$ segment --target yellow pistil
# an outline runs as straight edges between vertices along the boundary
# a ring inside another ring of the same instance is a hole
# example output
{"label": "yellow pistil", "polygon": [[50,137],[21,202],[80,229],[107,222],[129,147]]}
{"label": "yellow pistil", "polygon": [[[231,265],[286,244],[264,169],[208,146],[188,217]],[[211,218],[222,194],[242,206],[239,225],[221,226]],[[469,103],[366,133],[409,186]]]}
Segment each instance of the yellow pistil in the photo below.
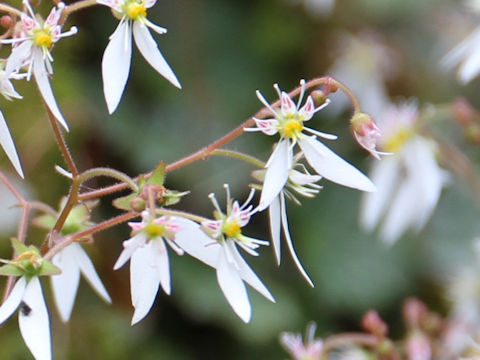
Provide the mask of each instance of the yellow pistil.
{"label": "yellow pistil", "polygon": [[410,129],[406,128],[400,128],[392,135],[388,137],[386,142],[384,146],[385,151],[394,153],[401,149],[405,143],[410,137],[412,135],[412,131]]}
{"label": "yellow pistil", "polygon": [[291,119],[293,120],[288,120],[283,127],[283,132],[285,136],[292,138],[297,136],[299,132],[303,131],[303,126],[301,122],[299,120],[295,120]]}
{"label": "yellow pistil", "polygon": [[238,238],[241,234],[241,228],[237,221],[234,220],[229,222],[228,221],[223,224],[222,231],[227,237]]}
{"label": "yellow pistil", "polygon": [[146,225],[144,230],[150,239],[152,239],[156,237],[163,236],[165,235],[165,231],[166,229],[164,225],[152,223],[148,223],[150,224]]}
{"label": "yellow pistil", "polygon": [[147,10],[146,9],[142,4],[136,3],[131,3],[126,6],[125,13],[127,17],[134,20],[138,20],[140,18],[146,18],[147,14]]}
{"label": "yellow pistil", "polygon": [[42,29],[42,30],[39,29],[34,32],[33,36],[33,40],[34,44],[40,47],[50,49],[53,43],[52,36],[46,31]]}

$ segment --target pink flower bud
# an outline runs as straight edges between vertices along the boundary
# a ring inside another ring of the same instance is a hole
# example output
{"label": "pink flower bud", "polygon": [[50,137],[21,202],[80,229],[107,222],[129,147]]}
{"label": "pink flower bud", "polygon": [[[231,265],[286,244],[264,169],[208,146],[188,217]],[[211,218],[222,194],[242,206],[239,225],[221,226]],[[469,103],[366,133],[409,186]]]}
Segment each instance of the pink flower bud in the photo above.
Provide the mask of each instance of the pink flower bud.
{"label": "pink flower bud", "polygon": [[352,130],[355,137],[360,146],[367,150],[371,155],[380,160],[380,155],[385,154],[376,150],[377,143],[381,137],[381,133],[375,122],[371,116],[365,113],[356,112],[350,121]]}

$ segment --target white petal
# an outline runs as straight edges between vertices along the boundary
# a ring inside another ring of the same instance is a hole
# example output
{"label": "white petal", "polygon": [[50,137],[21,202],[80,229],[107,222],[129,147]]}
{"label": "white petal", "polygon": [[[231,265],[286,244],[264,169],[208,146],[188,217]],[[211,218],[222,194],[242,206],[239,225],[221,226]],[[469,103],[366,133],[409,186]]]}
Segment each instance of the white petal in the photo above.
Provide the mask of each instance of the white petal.
{"label": "white petal", "polygon": [[158,48],[157,43],[155,42],[146,26],[136,21],[133,25],[133,33],[136,45],[147,62],[161,75],[178,88],[182,88],[176,76],[166,61]]}
{"label": "white petal", "polygon": [[134,325],[144,318],[150,310],[154,302],[158,289],[160,281],[160,277],[155,265],[154,254],[150,246],[146,245],[146,246],[138,248],[132,256],[130,263],[130,272],[131,294],[132,304],[135,309],[131,324]]}
{"label": "white petal", "polygon": [[371,174],[372,181],[376,184],[377,188],[376,192],[365,193],[362,201],[360,213],[360,223],[366,230],[371,231],[376,227],[382,215],[387,209],[392,198],[394,190],[398,183],[400,176],[401,164],[400,159],[394,155],[390,157],[386,157],[380,161],[375,161]]}
{"label": "white petal", "polygon": [[161,285],[166,294],[170,295],[171,291],[171,279],[170,274],[169,259],[167,249],[164,241],[160,239],[153,240],[149,244],[151,247],[154,254],[155,265],[159,275]]}
{"label": "white petal", "polygon": [[269,222],[272,241],[275,257],[278,265],[280,265],[281,257],[281,244],[280,231],[281,227],[280,216],[281,216],[280,209],[280,202],[278,196],[274,198],[269,207]]}
{"label": "white petal", "polygon": [[19,175],[24,179],[24,176],[18,155],[9,130],[6,122],[2,112],[0,110],[0,144],[4,150],[7,156],[16,170]]}
{"label": "white petal", "polygon": [[19,315],[19,327],[23,338],[27,346],[36,360],[49,360],[52,358],[51,347],[51,341],[49,319],[47,308],[44,299],[40,283],[38,277],[33,277],[27,285],[23,299],[23,303]]}
{"label": "white petal", "polygon": [[24,41],[19,45],[13,48],[12,52],[7,60],[5,71],[5,76],[9,77],[8,76],[17,70],[19,70],[24,64],[25,60],[31,56],[32,47],[33,45],[32,41]]}
{"label": "white petal", "polygon": [[4,322],[13,314],[20,304],[22,300],[25,290],[27,283],[25,277],[21,277],[21,278],[17,280],[11,292],[8,297],[5,301],[0,307],[0,325]]}
{"label": "white petal", "polygon": [[49,74],[48,74],[42,52],[38,49],[34,49],[33,54],[33,74],[38,87],[44,101],[53,115],[65,129],[67,131],[69,130],[68,126],[61,112],[58,107],[53,93],[51,87],[49,80]]}
{"label": "white petal", "polygon": [[238,271],[242,279],[270,301],[275,302],[274,298],[269,291],[253,271],[241,256],[232,241],[229,248],[234,260],[238,267]]}
{"label": "white petal", "polygon": [[297,268],[308,283],[312,287],[314,287],[313,283],[301,264],[296,254],[290,234],[288,225],[286,209],[285,198],[282,192],[280,195],[281,200],[281,204],[280,206],[281,210],[281,214],[282,226],[287,245],[287,246]]}
{"label": "white petal", "polygon": [[61,274],[50,276],[54,298],[57,308],[61,317],[64,322],[67,322],[70,318],[79,284],[80,276],[80,271],[75,259],[75,251],[71,247],[72,244],[65,248],[59,253],[53,257],[52,262],[61,269],[62,273]]}
{"label": "white petal", "polygon": [[[461,64],[458,71],[458,79],[464,84],[468,83],[472,79],[477,76],[480,71],[480,51],[478,48],[474,48]],[[478,47],[478,44],[475,45]]]}
{"label": "white petal", "polygon": [[307,161],[315,170],[318,174],[333,182],[349,187],[365,191],[375,191],[376,189],[374,184],[363,174],[357,169],[337,155],[327,147],[317,140],[314,136],[310,137],[305,136],[298,141]]}
{"label": "white petal", "polygon": [[248,323],[251,318],[251,308],[246,289],[244,284],[239,274],[233,264],[229,263],[227,260],[226,254],[221,254],[217,269],[217,279],[221,289],[229,303],[235,312],[244,322]]}
{"label": "white petal", "polygon": [[128,240],[123,242],[124,249],[114,265],[114,270],[117,270],[123,266],[131,257],[138,247],[143,245],[146,241],[145,233],[141,232],[136,235]]}
{"label": "white petal", "polygon": [[102,68],[103,88],[108,110],[111,115],[116,109],[122,96],[129,75],[131,60],[131,30],[130,32],[128,21],[120,22],[120,23],[112,35],[103,55],[102,64]]}
{"label": "white petal", "polygon": [[107,303],[111,303],[111,299],[109,295],[97,273],[92,262],[87,254],[83,249],[80,244],[74,243],[69,246],[74,246],[76,254],[75,253],[75,258],[80,270],[89,284],[90,284],[97,294]]}
{"label": "white petal", "polygon": [[292,151],[287,140],[280,140],[270,157],[267,163],[266,173],[259,205],[257,210],[261,211],[268,207],[275,197],[279,194],[286,184],[292,164]]}
{"label": "white petal", "polygon": [[212,267],[216,268],[220,257],[221,247],[219,243],[205,234],[197,223],[183,218],[176,218],[175,221],[180,225],[180,229],[175,235],[175,241],[186,253]]}

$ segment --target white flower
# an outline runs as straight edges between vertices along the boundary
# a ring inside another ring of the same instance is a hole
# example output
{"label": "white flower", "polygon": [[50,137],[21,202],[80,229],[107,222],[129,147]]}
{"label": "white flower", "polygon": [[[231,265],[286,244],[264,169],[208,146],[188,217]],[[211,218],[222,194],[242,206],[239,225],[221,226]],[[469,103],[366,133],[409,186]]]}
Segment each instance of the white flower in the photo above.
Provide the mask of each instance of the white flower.
{"label": "white flower", "polygon": [[48,312],[43,295],[40,282],[38,276],[34,276],[29,279],[25,276],[21,276],[16,282],[9,296],[0,307],[0,324],[4,322],[19,308],[19,327],[23,338],[27,346],[36,360],[49,360],[52,358],[51,347],[51,338]]}
{"label": "white flower", "polygon": [[305,339],[305,344],[302,340],[301,334],[297,334],[285,332],[280,335],[280,342],[283,346],[290,354],[293,360],[320,360],[322,355],[323,345],[323,341],[320,339],[315,339],[314,337],[316,328],[316,324],[312,322],[307,327]]}
{"label": "white flower", "polygon": [[130,69],[132,48],[131,43],[132,32],[136,44],[141,53],[146,60],[157,72],[177,87],[182,88],[175,75],[161,53],[155,41],[148,30],[150,28],[159,34],[163,34],[167,32],[165,28],[155,25],[147,19],[147,10],[155,4],[157,0],[97,0],[97,3],[110,7],[117,16],[121,19],[119,25],[110,37],[110,41],[105,50],[102,62],[102,72],[104,93],[109,113],[112,114],[116,109],[122,96],[129,74]]}
{"label": "white flower", "polygon": [[[16,149],[7,124],[2,112],[0,110],[0,144],[17,172],[23,179],[24,175],[20,162]],[[0,70],[0,93],[8,100],[12,100],[12,98],[20,99],[23,97],[16,92],[10,80],[11,79],[16,79],[23,78],[23,76],[16,73],[7,73],[3,68],[3,63]]]}
{"label": "white flower", "polygon": [[68,126],[62,114],[59,109],[50,85],[49,76],[53,74],[52,64],[53,60],[50,51],[56,42],[62,38],[73,35],[77,32],[77,28],[73,27],[67,32],[61,33],[61,25],[59,25],[59,21],[65,6],[62,2],[58,3],[57,8],[54,7],[45,21],[39,18],[33,11],[28,1],[24,0],[23,3],[30,14],[23,13],[21,17],[20,30],[13,39],[2,40],[2,43],[9,43],[14,45],[6,65],[6,72],[10,74],[24,67],[28,67],[27,76],[27,80],[30,80],[32,73],[45,103],[53,115],[68,132]]}
{"label": "white flower", "polygon": [[[317,136],[329,139],[337,139],[334,135],[326,134],[304,126],[304,122],[310,120],[316,112],[322,109],[328,102],[321,106],[316,108],[312,97],[308,96],[304,106],[300,108],[305,91],[305,81],[301,80],[302,88],[297,106],[287,93],[281,91],[276,83],[274,86],[281,101],[281,108],[273,109],[258,90],[257,95],[261,102],[270,110],[274,117],[269,119],[255,119],[257,128],[247,128],[246,131],[261,131],[267,135],[280,134],[280,139],[266,165],[267,169],[259,206],[260,211],[267,208],[284,187],[288,179],[289,173],[292,167],[294,145],[298,143],[309,165],[320,175],[329,180],[345,186],[365,191],[375,191],[375,185],[357,169],[337,155],[327,147],[317,140]],[[303,131],[309,132],[314,135],[306,135]]]}
{"label": "white flower", "polygon": [[175,242],[175,235],[179,228],[176,218],[163,216],[159,218],[153,218],[149,211],[143,211],[141,222],[130,222],[129,224],[133,231],[134,236],[123,243],[124,248],[117,261],[114,266],[114,270],[120,269],[130,258],[130,276],[132,304],[135,309],[132,321],[132,325],[136,324],[146,316],[150,310],[155,299],[160,283],[166,295],[171,293],[169,261],[166,243],[179,255],[183,255],[183,251]]}
{"label": "white flower", "polygon": [[416,104],[412,102],[398,107],[392,105],[380,119],[379,125],[383,135],[381,147],[386,151],[394,153],[381,161],[375,162],[372,168],[371,178],[377,185],[377,192],[364,195],[360,216],[360,221],[364,228],[371,231],[381,222],[380,234],[384,241],[391,244],[410,228],[418,232],[423,228],[435,208],[440,196],[441,190],[446,181],[446,172],[439,167],[435,158],[436,148],[435,143],[415,133],[414,125],[418,115]]}
{"label": "white flower", "polygon": [[444,56],[441,62],[442,66],[447,69],[450,69],[458,66],[458,71],[457,76],[459,81],[464,84],[468,83],[480,73],[480,27],[478,27],[460,43]]}
{"label": "white flower", "polygon": [[245,322],[249,322],[251,318],[251,307],[244,281],[269,300],[275,302],[269,291],[241,256],[236,246],[237,244],[251,255],[258,256],[256,249],[261,245],[267,245],[268,242],[248,237],[242,234],[241,228],[249,222],[252,206],[247,207],[249,200],[242,206],[232,200],[227,187],[227,210],[225,215],[221,210],[213,194],[209,195],[215,207],[216,220],[210,220],[202,222],[203,232],[200,226],[192,222],[183,220],[181,229],[176,235],[176,243],[190,255],[215,268],[219,285],[227,300],[237,315]]}
{"label": "white flower", "polygon": [[[320,190],[322,187],[315,183],[321,179],[321,176],[309,174],[303,164],[297,164],[300,156],[296,156],[294,160],[294,168],[290,170],[288,179],[285,186],[269,205],[269,216],[270,230],[272,238],[272,242],[277,264],[280,265],[281,257],[281,229],[282,229],[288,249],[297,268],[309,285],[313,287],[313,283],[301,264],[296,254],[290,234],[287,217],[285,196],[293,201],[300,206],[300,201],[296,198],[295,193],[304,197],[313,198]],[[254,172],[254,176],[260,179],[264,177],[265,170]],[[299,167],[302,171],[294,170],[295,167]]]}
{"label": "white flower", "polygon": [[334,7],[335,3],[335,0],[286,0],[293,3],[303,3],[307,13],[317,17],[326,15],[330,13]]}
{"label": "white flower", "polygon": [[94,266],[87,254],[83,249],[79,243],[72,243],[66,247],[52,258],[52,263],[61,269],[62,273],[51,277],[52,286],[54,297],[58,310],[63,321],[67,322],[70,318],[79,284],[80,274],[83,274],[86,279],[99,296],[106,302],[111,303],[111,299],[95,270]]}

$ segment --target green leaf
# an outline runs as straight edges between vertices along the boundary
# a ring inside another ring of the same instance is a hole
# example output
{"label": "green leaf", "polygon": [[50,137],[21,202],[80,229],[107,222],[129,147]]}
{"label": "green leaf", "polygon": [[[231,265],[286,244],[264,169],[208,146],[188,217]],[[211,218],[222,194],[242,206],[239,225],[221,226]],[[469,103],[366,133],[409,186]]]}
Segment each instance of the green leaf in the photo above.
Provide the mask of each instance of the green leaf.
{"label": "green leaf", "polygon": [[0,267],[0,276],[20,276],[24,275],[24,273],[21,269],[16,266],[12,264],[7,264]]}
{"label": "green leaf", "polygon": [[44,214],[33,219],[32,222],[35,225],[39,227],[47,230],[51,230],[54,226],[56,221],[55,217],[49,214]]}
{"label": "green leaf", "polygon": [[131,205],[131,201],[139,195],[135,193],[131,193],[133,194],[127,195],[128,196],[118,198],[113,201],[113,205],[117,208],[122,210],[131,211],[132,211]]}
{"label": "green leaf", "polygon": [[166,163],[162,160],[156,167],[153,171],[151,176],[148,178],[147,183],[149,184],[160,185],[160,186],[164,184],[165,180],[165,169]]}

